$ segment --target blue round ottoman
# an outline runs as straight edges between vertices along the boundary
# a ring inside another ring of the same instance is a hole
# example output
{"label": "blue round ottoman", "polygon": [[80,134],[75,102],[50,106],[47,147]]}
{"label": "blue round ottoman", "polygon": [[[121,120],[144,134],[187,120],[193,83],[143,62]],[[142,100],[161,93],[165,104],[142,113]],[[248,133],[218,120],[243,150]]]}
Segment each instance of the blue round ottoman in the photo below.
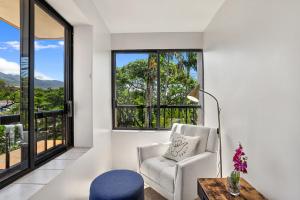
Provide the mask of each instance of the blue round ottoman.
{"label": "blue round ottoman", "polygon": [[137,173],[133,171],[127,170],[111,170],[101,175],[94,179],[91,185],[90,189],[90,193],[89,200],[144,200],[144,182],[142,176]]}

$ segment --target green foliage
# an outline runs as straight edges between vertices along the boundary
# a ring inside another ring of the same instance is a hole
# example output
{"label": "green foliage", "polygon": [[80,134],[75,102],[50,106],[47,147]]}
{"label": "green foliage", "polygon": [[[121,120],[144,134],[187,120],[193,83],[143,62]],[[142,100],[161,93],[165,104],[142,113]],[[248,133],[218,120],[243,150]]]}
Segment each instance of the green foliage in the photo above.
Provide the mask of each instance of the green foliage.
{"label": "green foliage", "polygon": [[[43,111],[56,110],[60,110],[64,108],[64,88],[62,87],[60,88],[47,88],[49,89],[35,88],[34,91],[34,95],[35,111]],[[15,86],[11,86],[7,84],[4,80],[0,80],[0,99],[1,103],[0,110],[0,115],[3,115],[18,114],[20,110],[20,88]]]}
{"label": "green foliage", "polygon": [[130,63],[127,65],[121,68],[117,68],[117,73],[116,84],[117,100],[118,104],[123,104],[144,105],[146,102],[146,83],[147,75],[153,74],[154,72],[151,73],[151,71],[148,67],[148,62],[145,60],[137,60],[137,61]]}
{"label": "green foliage", "polygon": [[[191,104],[191,102],[187,100],[186,95],[190,90],[196,86],[197,82],[195,78],[190,76],[191,69],[197,71],[197,64],[196,53],[191,52],[186,54],[182,53],[170,54],[166,53],[164,54],[160,54],[160,82],[161,104],[170,105],[183,105]],[[116,94],[118,105],[145,105],[150,92],[147,89],[147,80],[152,79],[152,91],[153,93],[152,102],[156,102],[157,96],[156,92],[157,80],[157,70],[156,66],[151,68],[149,66],[148,58],[147,60],[137,60],[122,67],[117,67],[116,72]]]}
{"label": "green foliage", "polygon": [[[2,106],[1,104],[2,109],[0,111],[4,113],[2,114],[7,114],[14,113],[19,110],[19,101],[20,97],[19,88],[17,87],[12,86],[5,84],[7,83],[3,80],[0,80],[0,99]],[[4,110],[6,110],[9,109],[9,112],[5,112]]]}
{"label": "green foliage", "polygon": [[18,126],[14,126],[14,140],[15,142],[19,142],[21,140],[21,136]]}
{"label": "green foliage", "polygon": [[238,171],[232,171],[232,173],[230,175],[231,182],[233,187],[236,187],[233,189],[237,189],[240,179],[240,172]]}
{"label": "green foliage", "polygon": [[161,104],[170,105],[189,105],[194,103],[189,101],[186,97],[190,90],[194,88],[197,84],[197,79],[190,76],[191,69],[197,72],[197,64],[196,53],[191,52],[186,55],[182,53],[168,54],[169,53],[161,54],[160,63],[160,77],[161,87],[160,91],[161,95]]}
{"label": "green foliage", "polygon": [[[157,102],[157,54],[149,54],[148,59],[142,59],[131,62],[124,66],[116,68],[116,97],[117,105],[126,105],[147,106],[146,108],[124,109],[117,113],[117,124],[121,126],[132,127],[140,127],[149,128],[149,122],[151,127],[156,127],[157,108],[155,109]],[[160,54],[159,62],[160,70],[160,105],[196,105],[186,98],[188,92],[196,86],[198,82],[196,77],[191,76],[190,71],[197,71],[197,53],[193,52],[177,52],[175,53],[164,53]],[[186,117],[188,123],[196,123],[192,120],[197,117],[197,113],[193,113],[192,110],[183,111],[179,109],[164,109],[166,110],[160,109],[160,124],[167,127],[170,127],[172,122],[170,118],[176,116],[178,121],[186,121]],[[149,113],[151,113],[151,117],[149,117]]]}
{"label": "green foliage", "polygon": [[34,101],[35,105],[35,111],[41,110],[45,111],[54,110],[60,110],[64,108],[64,89],[63,87],[55,89],[51,88],[45,89],[37,88],[36,87],[34,91],[35,93],[35,97]]}
{"label": "green foliage", "polygon": [[6,142],[5,127],[4,125],[0,125],[0,154],[1,154],[5,152]]}

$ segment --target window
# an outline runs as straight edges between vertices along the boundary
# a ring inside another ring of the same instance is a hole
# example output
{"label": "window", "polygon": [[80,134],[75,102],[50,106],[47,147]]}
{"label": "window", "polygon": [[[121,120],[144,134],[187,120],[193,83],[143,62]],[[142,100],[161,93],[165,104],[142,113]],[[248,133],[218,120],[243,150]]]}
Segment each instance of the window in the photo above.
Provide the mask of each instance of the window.
{"label": "window", "polygon": [[[50,15],[43,6],[36,3],[34,7],[35,13],[35,20],[34,57],[34,64],[35,68],[34,75],[35,80],[34,89],[34,108],[36,115],[35,122],[36,132],[35,130],[36,146],[36,154],[39,156],[46,152],[59,146],[64,143],[65,135],[63,124],[65,123],[64,117],[65,91],[64,82],[65,58],[65,27],[60,22],[60,21]],[[49,113],[47,117],[45,113]]]}
{"label": "window", "polygon": [[[3,0],[0,5],[0,177],[1,179],[2,172],[13,167],[21,164],[26,165],[27,158],[21,159],[21,137],[19,131],[18,126],[14,127],[11,122],[5,123],[10,125],[12,134],[8,135],[5,129],[6,127],[2,126],[3,122],[9,117],[13,118],[20,115],[20,56],[21,52],[20,47],[21,36],[20,25],[20,2],[16,1],[12,4],[9,0]],[[26,132],[24,135],[27,136]]]}
{"label": "window", "polygon": [[32,170],[37,166],[46,161],[55,155],[64,151],[73,144],[73,118],[69,111],[72,111],[73,88],[72,73],[72,41],[73,29],[71,25],[65,20],[49,5],[43,0],[0,0],[0,189],[23,174]]}
{"label": "window", "polygon": [[202,54],[202,50],[158,50],[136,51],[113,51],[112,74],[113,75],[112,82],[113,129],[170,129],[173,123],[199,124],[203,123],[203,111],[202,107],[203,97],[199,104],[190,101],[186,97],[189,92],[198,84],[203,85],[203,75]]}

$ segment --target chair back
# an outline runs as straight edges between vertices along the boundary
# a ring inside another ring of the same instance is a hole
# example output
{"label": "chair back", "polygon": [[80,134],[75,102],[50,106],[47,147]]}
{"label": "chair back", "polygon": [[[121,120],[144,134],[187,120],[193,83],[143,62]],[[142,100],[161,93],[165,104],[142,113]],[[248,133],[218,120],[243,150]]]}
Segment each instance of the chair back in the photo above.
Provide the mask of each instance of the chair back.
{"label": "chair back", "polygon": [[195,125],[182,124],[174,123],[172,127],[171,132],[170,140],[172,140],[173,133],[177,133],[182,134],[188,136],[196,136],[200,137],[200,141],[195,151],[196,154],[202,153],[207,151],[208,152],[217,152],[218,148],[218,140],[217,129],[213,128]]}

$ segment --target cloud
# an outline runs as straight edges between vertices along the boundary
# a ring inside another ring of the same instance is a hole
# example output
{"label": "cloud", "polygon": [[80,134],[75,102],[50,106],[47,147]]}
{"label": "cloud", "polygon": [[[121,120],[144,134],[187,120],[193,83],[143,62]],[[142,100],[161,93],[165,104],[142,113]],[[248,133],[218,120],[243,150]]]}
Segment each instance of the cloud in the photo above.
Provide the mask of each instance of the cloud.
{"label": "cloud", "polygon": [[8,41],[4,42],[4,43],[7,48],[11,48],[15,50],[20,50],[20,42],[18,41]]}
{"label": "cloud", "polygon": [[35,71],[35,78],[41,80],[54,80],[54,79],[42,73]]}
{"label": "cloud", "polygon": [[[34,43],[35,47],[35,51],[36,50],[50,49],[61,48],[63,45],[64,47],[64,41],[60,41],[56,44],[46,44],[46,45],[41,43],[41,42],[36,41]],[[20,51],[20,42],[18,41],[5,41],[7,42],[2,42],[2,45],[0,46],[0,50],[11,49]]]}
{"label": "cloud", "polygon": [[35,41],[35,50],[50,49],[58,48],[61,46],[57,45],[51,44],[44,45],[39,42]]}
{"label": "cloud", "polygon": [[[0,57],[0,72],[5,73],[3,74],[8,74],[19,75],[20,73],[20,67],[18,63],[14,62],[7,61],[6,59]],[[54,79],[44,74],[37,71],[35,71],[35,78],[41,80],[54,80]]]}
{"label": "cloud", "polygon": [[0,57],[0,72],[7,74],[19,74],[20,68],[18,63],[14,62],[7,61],[6,59]]}

